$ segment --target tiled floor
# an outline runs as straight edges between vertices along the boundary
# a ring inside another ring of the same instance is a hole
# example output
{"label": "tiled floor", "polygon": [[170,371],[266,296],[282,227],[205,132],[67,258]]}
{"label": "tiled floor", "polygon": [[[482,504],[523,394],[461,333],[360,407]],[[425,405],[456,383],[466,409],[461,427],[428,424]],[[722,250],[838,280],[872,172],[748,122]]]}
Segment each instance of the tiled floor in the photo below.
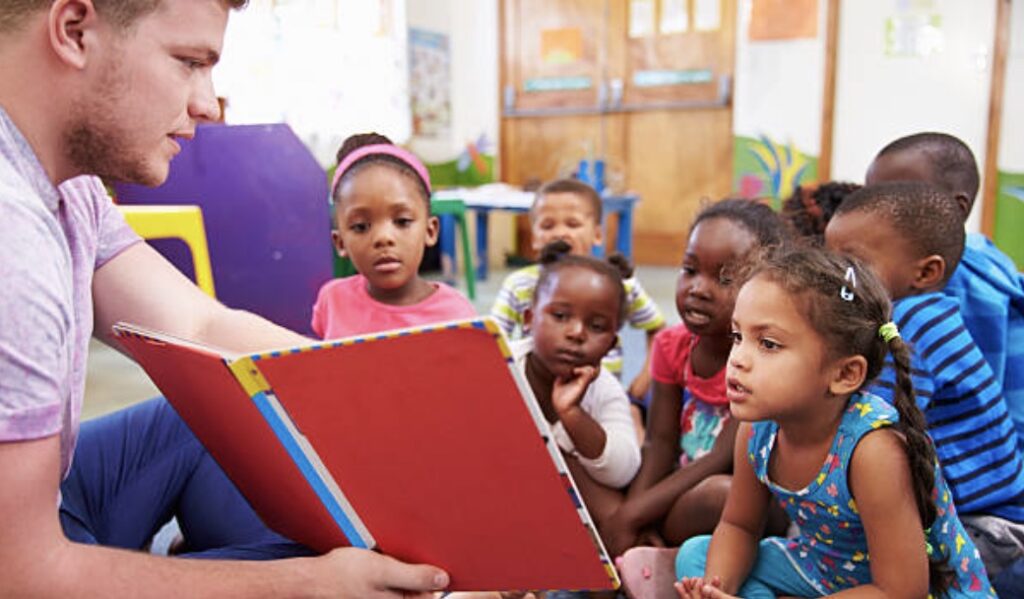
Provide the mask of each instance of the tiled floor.
{"label": "tiled floor", "polygon": [[[148,379],[143,371],[129,359],[94,340],[90,349],[83,414],[84,418],[98,416],[159,394],[158,390]],[[648,292],[663,311],[670,324],[679,321],[673,298],[678,269],[670,267],[638,267],[637,275]],[[643,363],[643,334],[627,327],[622,333],[626,354],[624,369],[624,380],[631,380]],[[490,271],[488,281],[478,282],[475,305],[481,313],[487,313],[508,270]]]}

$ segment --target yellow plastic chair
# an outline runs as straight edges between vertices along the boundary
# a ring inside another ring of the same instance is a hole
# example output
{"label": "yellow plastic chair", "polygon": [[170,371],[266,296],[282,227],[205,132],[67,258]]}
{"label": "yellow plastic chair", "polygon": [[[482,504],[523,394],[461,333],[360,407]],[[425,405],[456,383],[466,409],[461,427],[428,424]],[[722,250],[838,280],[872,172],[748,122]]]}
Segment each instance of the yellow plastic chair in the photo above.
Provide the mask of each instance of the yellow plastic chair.
{"label": "yellow plastic chair", "polygon": [[129,225],[144,239],[176,238],[183,240],[191,252],[196,280],[196,285],[203,291],[212,297],[216,298],[207,242],[201,209],[194,205],[118,205]]}

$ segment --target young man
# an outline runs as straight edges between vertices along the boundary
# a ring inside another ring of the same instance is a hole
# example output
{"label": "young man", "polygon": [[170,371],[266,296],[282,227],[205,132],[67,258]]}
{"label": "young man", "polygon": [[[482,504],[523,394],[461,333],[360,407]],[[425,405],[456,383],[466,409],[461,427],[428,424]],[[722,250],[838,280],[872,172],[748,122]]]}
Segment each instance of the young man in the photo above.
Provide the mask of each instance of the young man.
{"label": "young man", "polygon": [[[410,566],[368,551],[341,548],[326,555],[266,562],[168,559],[103,547],[141,548],[156,519],[194,508],[202,514],[189,541],[211,551],[201,557],[270,557],[304,554],[303,549],[263,529],[248,507],[164,402],[149,402],[78,431],[89,336],[110,340],[110,326],[121,319],[240,351],[305,341],[300,337],[251,314],[231,310],[204,295],[130,231],[93,175],[153,185],[164,182],[179,139],[193,136],[196,123],[219,116],[210,74],[221,48],[229,10],[246,0],[4,0],[0,5],[0,214],[0,275],[5,285],[0,297],[0,596],[158,596],[186,593],[191,596],[245,596],[420,597],[447,584],[447,574],[431,566]],[[222,503],[210,506],[210,488]]]}

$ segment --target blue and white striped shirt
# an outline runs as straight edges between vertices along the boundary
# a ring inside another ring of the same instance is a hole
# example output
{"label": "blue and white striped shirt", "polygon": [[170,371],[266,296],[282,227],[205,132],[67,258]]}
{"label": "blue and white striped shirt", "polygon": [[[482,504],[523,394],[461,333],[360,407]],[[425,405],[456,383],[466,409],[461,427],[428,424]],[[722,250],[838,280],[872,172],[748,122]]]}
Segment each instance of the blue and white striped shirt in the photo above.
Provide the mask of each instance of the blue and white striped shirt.
{"label": "blue and white striped shirt", "polygon": [[[957,301],[939,292],[907,297],[895,302],[893,318],[899,327],[903,337],[912,347],[911,373],[919,407],[924,412],[944,475],[952,491],[957,508],[963,515],[990,514],[1017,522],[1024,522],[1024,465],[1015,430],[995,375],[965,327]],[[890,358],[871,391],[892,402],[895,374]]]}

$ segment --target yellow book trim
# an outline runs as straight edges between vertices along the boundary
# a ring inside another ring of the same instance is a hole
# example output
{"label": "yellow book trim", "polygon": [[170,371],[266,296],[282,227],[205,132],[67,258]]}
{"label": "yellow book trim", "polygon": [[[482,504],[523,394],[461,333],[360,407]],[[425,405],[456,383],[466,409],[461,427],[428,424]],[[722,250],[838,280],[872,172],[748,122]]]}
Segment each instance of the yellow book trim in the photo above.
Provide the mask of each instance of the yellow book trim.
{"label": "yellow book trim", "polygon": [[257,367],[254,360],[250,357],[245,357],[228,363],[229,368],[242,386],[245,392],[251,397],[256,395],[257,393],[270,391],[271,387]]}

